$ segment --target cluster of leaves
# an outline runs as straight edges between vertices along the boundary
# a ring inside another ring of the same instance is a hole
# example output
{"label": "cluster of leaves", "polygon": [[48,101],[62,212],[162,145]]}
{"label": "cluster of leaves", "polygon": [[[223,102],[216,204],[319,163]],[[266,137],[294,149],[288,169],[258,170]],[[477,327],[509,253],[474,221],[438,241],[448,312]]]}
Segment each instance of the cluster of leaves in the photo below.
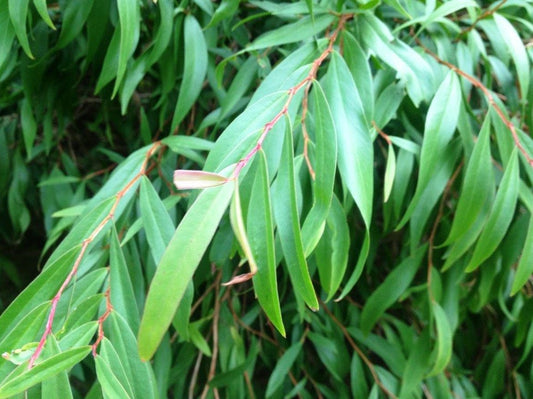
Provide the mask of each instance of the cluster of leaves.
{"label": "cluster of leaves", "polygon": [[[209,1],[64,0],[54,4],[39,0],[0,0],[0,231],[4,245],[17,243],[30,233],[43,235],[42,271],[4,310],[0,318],[0,397],[156,398],[161,397],[343,397],[533,398],[533,217],[533,139],[532,45],[523,41],[533,34],[533,3],[505,0],[489,5],[471,1],[303,1],[288,3],[228,0],[215,4]],[[12,260],[2,258],[1,270],[12,283],[21,285],[20,271]]]}

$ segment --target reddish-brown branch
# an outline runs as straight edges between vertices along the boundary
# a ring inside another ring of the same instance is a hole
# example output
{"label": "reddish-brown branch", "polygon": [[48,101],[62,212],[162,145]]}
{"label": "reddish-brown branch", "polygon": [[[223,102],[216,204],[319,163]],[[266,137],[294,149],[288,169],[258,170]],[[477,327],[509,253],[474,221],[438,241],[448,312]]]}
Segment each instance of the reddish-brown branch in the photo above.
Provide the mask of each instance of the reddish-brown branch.
{"label": "reddish-brown branch", "polygon": [[304,137],[304,156],[312,178],[314,179],[315,173],[311,165],[308,155],[308,148],[309,136],[305,127],[305,121],[307,113],[308,95],[311,83],[315,80],[319,67],[333,50],[333,47],[338,35],[343,28],[347,20],[353,18],[353,14],[345,14],[340,17],[338,25],[336,29],[330,37],[329,42],[327,47],[313,63],[307,76],[296,85],[288,90],[288,97],[282,109],[267,123],[263,127],[262,132],[254,148],[242,159],[238,162],[233,173],[233,178],[237,179],[241,171],[258,151],[262,148],[262,145],[268,134],[284,115],[288,114],[288,109],[296,93],[305,86],[305,92],[303,101],[302,120],[302,130]]}
{"label": "reddish-brown branch", "polygon": [[504,113],[495,101],[493,96],[489,89],[482,84],[478,79],[468,74],[454,65],[448,62],[443,60],[420,42],[420,40],[416,39],[416,41],[426,53],[433,57],[437,62],[447,67],[470,82],[474,86],[481,90],[487,101],[497,114],[502,121],[511,132],[515,145],[523,155],[527,161],[529,165],[533,167],[533,159],[527,152],[521,143],[514,125],[505,115]]}
{"label": "reddish-brown branch", "polygon": [[465,29],[460,32],[459,37],[463,36],[464,35],[474,29],[478,23],[480,21],[494,14],[501,6],[505,4],[507,0],[503,0],[499,3],[495,7],[486,9],[483,13],[480,14],[472,24]]}
{"label": "reddish-brown branch", "polygon": [[111,304],[110,297],[110,288],[108,288],[104,294],[106,301],[106,309],[103,315],[99,317],[98,322],[98,334],[97,338],[95,342],[92,346],[92,350],[93,356],[96,356],[96,351],[98,347],[104,336],[103,325],[105,321],[108,317],[113,309]]}
{"label": "reddish-brown branch", "polygon": [[[51,307],[44,332],[41,337],[36,349],[29,361],[28,368],[31,369],[42,352],[48,337],[52,332],[53,324],[58,303],[63,293],[76,274],[83,259],[88,247],[95,239],[113,217],[116,210],[122,198],[146,172],[148,161],[155,152],[162,146],[161,142],[155,142],[148,151],[137,175],[132,178],[115,196],[115,200],[109,212],[88,237],[82,243],[80,251],[75,261],[71,270],[57,292],[52,300]],[[111,307],[110,303],[106,308],[106,313]],[[99,335],[100,340],[104,337]]]}
{"label": "reddish-brown branch", "polygon": [[380,136],[382,136],[389,146],[390,144],[391,146],[392,142],[389,136],[382,131],[377,125],[375,121],[371,121],[372,125],[376,130]]}

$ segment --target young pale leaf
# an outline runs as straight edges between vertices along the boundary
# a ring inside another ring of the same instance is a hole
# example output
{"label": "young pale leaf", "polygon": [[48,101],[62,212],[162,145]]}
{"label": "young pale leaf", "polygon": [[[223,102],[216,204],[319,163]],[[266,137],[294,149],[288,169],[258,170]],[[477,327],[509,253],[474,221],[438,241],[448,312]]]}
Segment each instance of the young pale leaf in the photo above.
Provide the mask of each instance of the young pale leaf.
{"label": "young pale leaf", "polygon": [[300,341],[289,348],[278,361],[269,379],[267,386],[266,393],[266,398],[271,397],[282,384],[287,376],[292,366],[301,351],[302,345]]}
{"label": "young pale leaf", "polygon": [[516,206],[520,181],[519,172],[518,154],[515,148],[508,163],[498,189],[490,214],[476,245],[471,259],[465,271],[470,272],[474,270],[495,251],[497,247],[503,238],[512,220]]}
{"label": "young pale leaf", "polygon": [[362,312],[360,321],[361,329],[364,334],[368,334],[371,330],[377,321],[388,308],[395,303],[400,296],[404,293],[411,283],[420,265],[423,256],[426,252],[426,245],[422,246],[414,253],[397,266],[393,270],[386,278],[384,282],[373,292],[367,300]]}
{"label": "young pale leaf", "polygon": [[433,376],[442,372],[450,361],[452,354],[452,346],[453,336],[446,313],[438,303],[434,301],[432,304],[432,311],[435,318],[435,322],[437,334],[437,339],[435,351],[436,351],[436,357],[434,361],[433,366],[428,376]]}
{"label": "young pale leaf", "polygon": [[312,108],[312,113],[314,124],[315,141],[314,150],[314,168],[316,175],[312,183],[313,193],[313,204],[302,226],[302,239],[304,243],[304,252],[306,257],[310,255],[318,242],[322,233],[332,199],[336,169],[337,153],[337,141],[335,128],[330,109],[322,89],[318,82],[315,82],[310,95]]}
{"label": "young pale leaf", "polygon": [[152,357],[164,334],[173,319],[174,314],[197,267],[213,236],[223,215],[229,204],[234,189],[231,183],[221,186],[205,190],[198,197],[181,221],[163,255],[159,264],[148,293],[139,331],[138,342],[139,351],[142,359],[146,360]]}
{"label": "young pale leaf", "polygon": [[13,373],[13,378],[7,378],[3,380],[0,386],[0,399],[8,398],[22,392],[35,385],[63,371],[68,370],[87,356],[91,350],[91,346],[85,346],[74,348],[50,357],[40,363],[36,364],[33,368],[29,369],[26,362],[17,367],[25,369],[22,373]]}
{"label": "young pale leaf", "polygon": [[140,202],[141,217],[146,235],[147,240],[149,244],[151,253],[155,262],[159,262],[175,230],[174,224],[171,219],[165,206],[149,180],[144,175],[141,180],[139,200]]}
{"label": "young pale leaf", "polygon": [[490,117],[487,116],[480,131],[478,139],[475,145],[467,167],[454,218],[450,233],[443,245],[449,245],[458,239],[470,229],[477,219],[483,208],[486,198],[492,198],[494,189],[493,184],[494,179],[490,151]]}
{"label": "young pale leaf", "polygon": [[285,337],[285,330],[281,314],[276,274],[276,262],[274,238],[274,227],[273,223],[268,171],[265,154],[261,150],[257,160],[258,164],[249,204],[247,220],[247,228],[251,249],[257,262],[257,272],[253,279],[254,291],[261,306],[272,323],[281,334]]}
{"label": "young pale leaf", "polygon": [[394,149],[391,143],[388,147],[388,153],[386,166],[384,180],[384,202],[387,202],[391,193],[395,175],[396,167],[396,159]]}
{"label": "young pale leaf", "polygon": [[359,209],[368,230],[372,213],[373,189],[373,148],[368,123],[365,118],[361,100],[350,71],[344,60],[338,53],[333,52],[327,75],[326,97],[331,109],[337,134],[338,166],[343,182],[347,186]]}
{"label": "young pale leaf", "polygon": [[308,267],[305,256],[301,234],[296,197],[296,191],[294,171],[293,144],[292,130],[289,122],[287,125],[283,147],[281,162],[276,180],[272,188],[274,213],[283,252],[295,294],[300,296],[311,309],[318,309],[318,303],[309,273]]}
{"label": "young pale leaf", "polygon": [[218,186],[228,182],[228,178],[215,173],[196,170],[176,170],[174,173],[173,180],[175,185],[179,190],[194,189],[202,189]]}
{"label": "young pale leaf", "polygon": [[187,114],[200,93],[207,70],[207,47],[203,31],[195,17],[191,13],[185,17],[184,28],[184,42],[185,48],[183,77],[171,125],[171,131],[175,131],[179,124]]}
{"label": "young pale leaf", "polygon": [[530,216],[528,231],[519,263],[516,272],[511,290],[511,295],[515,295],[526,283],[529,279],[533,273],[533,217]]}
{"label": "young pale leaf", "polygon": [[26,23],[27,15],[29,8],[29,0],[8,0],[9,13],[11,21],[13,28],[21,46],[26,54],[29,58],[34,59],[30,47],[26,30]]}
{"label": "young pale leaf", "polygon": [[237,181],[235,184],[235,188],[230,208],[230,222],[234,233],[242,249],[250,267],[250,271],[253,276],[257,271],[257,266],[248,238],[243,219],[242,212],[239,188]]}

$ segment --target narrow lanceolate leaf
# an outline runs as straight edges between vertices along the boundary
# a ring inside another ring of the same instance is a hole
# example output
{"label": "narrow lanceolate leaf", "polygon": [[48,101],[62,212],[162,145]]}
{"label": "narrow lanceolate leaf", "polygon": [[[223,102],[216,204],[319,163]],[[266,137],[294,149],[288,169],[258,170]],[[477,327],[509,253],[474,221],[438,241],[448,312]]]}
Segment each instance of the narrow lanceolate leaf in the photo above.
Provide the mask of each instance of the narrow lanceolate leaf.
{"label": "narrow lanceolate leaf", "polygon": [[392,145],[393,144],[389,144],[388,149],[388,153],[384,179],[384,202],[387,202],[391,193],[396,169],[396,159],[394,149]]}
{"label": "narrow lanceolate leaf", "polygon": [[141,322],[138,339],[139,351],[142,359],[146,360],[152,357],[169,325],[190,281],[214,234],[223,215],[229,204],[233,191],[232,183],[213,188],[207,189],[201,193],[181,221],[160,261],[148,293],[144,312]]}
{"label": "narrow lanceolate leaf", "polygon": [[45,23],[51,28],[55,30],[56,29],[48,13],[48,7],[46,1],[47,0],[33,0],[34,5],[37,11]]}
{"label": "narrow lanceolate leaf", "polygon": [[330,208],[324,233],[316,248],[315,253],[320,280],[322,286],[328,295],[326,302],[330,300],[335,294],[341,283],[346,271],[348,261],[350,244],[350,234],[344,209],[336,196],[334,196]]}
{"label": "narrow lanceolate leaf", "polygon": [[467,272],[474,270],[495,251],[497,247],[503,238],[513,218],[515,208],[518,196],[519,184],[519,167],[517,151],[515,148],[508,163],[496,195],[492,209],[484,228],[479,238],[470,261],[466,269]]}
{"label": "narrow lanceolate leaf", "polygon": [[469,230],[476,220],[483,208],[486,199],[493,196],[493,170],[491,161],[490,146],[490,119],[488,116],[484,122],[467,167],[450,234],[443,245],[449,245],[458,239]]}
{"label": "narrow lanceolate leaf", "polygon": [[[34,58],[31,51],[28,39],[28,35],[26,29],[26,23],[27,15],[29,7],[29,0],[9,0],[8,3],[10,19],[16,35],[18,39],[21,46],[28,57],[32,59]],[[3,26],[2,29],[6,29]]]}
{"label": "narrow lanceolate leaf", "polygon": [[137,331],[140,320],[136,301],[128,269],[124,255],[120,246],[116,229],[112,229],[110,255],[110,291],[111,301],[113,308],[127,319],[132,330]]}
{"label": "narrow lanceolate leaf", "polygon": [[149,180],[143,175],[140,185],[140,196],[139,196],[141,215],[146,236],[150,249],[152,255],[155,262],[159,262],[175,230],[174,224],[168,213],[165,206]]}
{"label": "narrow lanceolate leaf", "polygon": [[296,192],[294,170],[293,147],[292,129],[289,122],[287,125],[283,147],[281,162],[277,177],[272,188],[274,214],[282,247],[290,278],[296,295],[300,296],[311,309],[318,309],[318,303],[314,289],[311,280],[304,252],[299,222],[299,218],[296,199]]}
{"label": "narrow lanceolate leaf", "polygon": [[357,204],[367,228],[369,229],[372,212],[373,188],[373,148],[368,123],[365,118],[361,99],[351,74],[344,60],[338,53],[334,51],[328,70],[326,92],[326,97],[331,109],[337,134],[338,166],[343,181]]}
{"label": "narrow lanceolate leaf", "polygon": [[452,351],[452,342],[453,336],[446,313],[437,302],[432,302],[432,310],[435,321],[437,335],[436,339],[437,339],[435,351],[436,355],[432,368],[428,375],[429,376],[433,376],[438,374],[443,371],[451,359]]}
{"label": "narrow lanceolate leaf", "polygon": [[409,219],[411,215],[418,205],[421,197],[427,187],[445,155],[443,152],[447,145],[450,141],[456,128],[461,102],[461,87],[458,79],[454,72],[450,71],[447,76],[438,89],[431,103],[426,117],[426,121],[424,131],[424,137],[421,150],[420,161],[420,170],[418,178],[417,186],[414,197],[398,227],[399,230]]}
{"label": "narrow lanceolate leaf", "polygon": [[248,210],[247,226],[251,249],[257,261],[257,272],[253,279],[254,291],[261,306],[272,323],[281,334],[285,337],[285,330],[282,319],[277,285],[273,219],[272,214],[268,171],[265,154],[260,150],[257,160],[258,164]]}
{"label": "narrow lanceolate leaf", "polygon": [[212,187],[224,184],[228,181],[228,178],[215,173],[196,170],[175,170],[173,178],[174,185],[180,190],[193,189],[200,189]]}
{"label": "narrow lanceolate leaf", "polygon": [[494,13],[494,20],[501,36],[502,42],[507,46],[515,65],[520,86],[520,91],[523,98],[526,98],[529,88],[529,83],[531,70],[526,50],[521,38],[509,20],[497,13]]}
{"label": "narrow lanceolate leaf", "polygon": [[425,245],[418,249],[415,253],[407,258],[401,263],[389,274],[385,280],[370,296],[367,300],[362,312],[360,321],[361,329],[364,334],[368,334],[378,320],[388,308],[394,304],[410,285],[420,265],[422,258],[426,251]]}
{"label": "narrow lanceolate leaf", "polygon": [[533,273],[533,217],[530,216],[528,231],[519,263],[516,272],[511,291],[511,295],[515,295],[526,283],[529,279]]}
{"label": "narrow lanceolate leaf", "polygon": [[52,356],[28,370],[28,363],[26,362],[17,367],[25,369],[22,373],[12,373],[13,378],[8,377],[0,384],[0,399],[8,398],[22,392],[35,385],[63,371],[68,370],[88,355],[92,347],[88,346],[73,348]]}
{"label": "narrow lanceolate leaf", "polygon": [[288,375],[289,372],[297,357],[301,351],[303,345],[299,342],[289,348],[278,361],[270,377],[267,385],[266,396],[267,398],[272,396],[276,391],[283,383]]}
{"label": "narrow lanceolate leaf", "polygon": [[207,72],[207,47],[202,29],[193,15],[187,15],[184,24],[184,66],[182,82],[180,87],[178,99],[174,113],[171,126],[171,131],[174,131],[186,115],[196,100],[202,88],[202,84]]}
{"label": "narrow lanceolate leaf", "polygon": [[292,43],[308,39],[312,37],[316,34],[324,30],[332,23],[335,18],[333,15],[322,15],[313,19],[309,16],[303,18],[294,23],[286,24],[281,27],[263,34],[250,45],[246,47],[245,51],[257,50],[289,43]]}
{"label": "narrow lanceolate leaf", "polygon": [[327,101],[320,85],[316,81],[310,94],[314,124],[315,143],[314,148],[314,161],[313,168],[315,172],[315,178],[312,183],[313,193],[313,204],[302,226],[302,237],[304,244],[306,257],[310,255],[321,236],[332,199],[334,182],[336,170],[337,150],[337,141],[335,127]]}
{"label": "narrow lanceolate leaf", "polygon": [[117,73],[113,92],[113,96],[116,94],[125,75],[127,64],[134,52],[139,38],[140,28],[140,20],[139,3],[135,0],[118,0],[117,3],[120,25],[120,43],[118,57]]}

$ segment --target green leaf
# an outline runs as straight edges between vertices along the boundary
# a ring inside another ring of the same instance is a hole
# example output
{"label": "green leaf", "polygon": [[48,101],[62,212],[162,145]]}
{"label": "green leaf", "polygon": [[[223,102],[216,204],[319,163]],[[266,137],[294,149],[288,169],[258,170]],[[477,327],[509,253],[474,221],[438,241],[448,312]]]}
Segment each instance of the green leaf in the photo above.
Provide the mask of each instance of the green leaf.
{"label": "green leaf", "polygon": [[[66,371],[61,371],[56,375],[51,378],[46,379],[42,382],[41,387],[41,392],[42,398],[63,398],[68,399],[73,398],[70,382]],[[48,344],[48,349],[51,353],[56,354],[60,353],[60,348],[55,338],[52,334],[48,339],[47,346]]]}
{"label": "green leaf", "polygon": [[252,275],[257,272],[257,265],[250,245],[243,219],[240,196],[239,186],[236,182],[234,192],[230,207],[230,222],[234,233],[244,253],[244,255],[250,267],[250,274]]}
{"label": "green leaf", "polygon": [[21,120],[22,130],[24,141],[28,160],[32,157],[32,152],[37,132],[37,124],[34,116],[31,102],[26,98],[22,101],[21,110]]}
{"label": "green leaf", "polygon": [[511,290],[511,295],[515,295],[527,282],[533,273],[533,217],[530,216],[529,226],[526,238],[516,272]]}
{"label": "green leaf", "polygon": [[110,298],[114,309],[128,320],[130,327],[133,331],[137,331],[140,320],[136,301],[126,261],[120,245],[116,229],[112,229],[111,235],[110,256]]}
{"label": "green leaf", "polygon": [[30,48],[26,27],[26,23],[27,15],[29,7],[29,0],[8,0],[9,14],[14,31],[18,39],[21,46],[26,54],[29,58],[34,59],[33,55]]}
{"label": "green leaf", "polygon": [[210,21],[204,30],[210,29],[209,28],[217,26],[220,22],[226,19],[231,19],[235,14],[239,6],[239,0],[223,0],[217,8]]}
{"label": "green leaf", "polygon": [[456,128],[462,99],[460,82],[454,72],[450,71],[447,76],[438,89],[430,105],[426,118],[425,126],[420,158],[420,169],[415,194],[404,216],[397,227],[397,229],[401,228],[410,218],[415,209],[422,203],[421,198],[437,172],[437,168],[442,170],[443,159],[450,156],[445,149],[450,141]]}
{"label": "green leaf", "polygon": [[525,48],[521,38],[509,20],[498,13],[493,14],[494,21],[500,34],[500,40],[507,48],[515,64],[522,98],[526,97],[529,90],[529,85],[531,69]]}
{"label": "green leaf", "polygon": [[314,18],[307,16],[302,18],[296,22],[284,25],[274,30],[265,33],[259,37],[246,47],[244,51],[250,51],[279,46],[285,44],[306,40],[326,29],[336,18],[332,15],[321,15]]}
{"label": "green leaf", "polygon": [[155,262],[159,262],[164,252],[174,233],[175,229],[174,225],[165,206],[158,195],[153,186],[144,175],[141,180],[139,201],[140,201],[141,216],[152,256]]}
{"label": "green leaf", "polygon": [[[62,11],[62,20],[61,29],[58,40],[55,46],[56,50],[62,49],[79,36],[92,9],[94,0],[71,0],[65,3],[65,7]],[[45,15],[48,15],[47,11]]]}
{"label": "green leaf", "polygon": [[0,3],[0,26],[4,27],[0,31],[0,75],[3,70],[3,65],[6,60],[11,58],[10,56],[14,38],[15,36],[15,32],[12,24],[10,18],[10,14],[8,4],[8,0],[2,0]]}
{"label": "green leaf", "polygon": [[493,170],[490,151],[490,119],[487,115],[480,131],[479,136],[467,166],[451,230],[448,237],[442,245],[448,245],[459,239],[471,228],[483,209],[486,198],[492,198],[494,189],[493,186]]}
{"label": "green leaf", "polygon": [[56,30],[56,28],[51,20],[48,12],[48,8],[46,0],[33,0],[33,3],[37,11],[43,20],[48,26],[54,30]]}
{"label": "green leaf", "polygon": [[392,270],[383,283],[376,289],[372,293],[368,298],[361,314],[360,325],[364,334],[368,334],[372,329],[378,320],[388,308],[394,304],[410,285],[419,267],[423,257],[428,247],[425,245],[420,247],[417,251],[407,258]]}
{"label": "green leaf", "polygon": [[442,151],[449,142],[456,128],[461,104],[462,100],[460,82],[454,72],[449,72],[446,78],[442,83],[436,93],[431,103],[427,113],[423,140],[420,157],[420,169],[417,187],[417,192],[423,189],[430,181],[441,158]]}
{"label": "green leaf", "polygon": [[272,323],[283,337],[285,334],[285,329],[282,318],[277,284],[275,247],[274,242],[274,227],[273,223],[268,171],[265,154],[259,150],[258,165],[254,181],[248,209],[247,222],[247,228],[251,250],[257,263],[257,272],[253,278],[254,290],[259,303]]}
{"label": "green leaf", "polygon": [[333,52],[327,75],[326,97],[331,109],[337,134],[338,166],[342,179],[359,208],[367,229],[369,229],[372,212],[373,190],[373,148],[368,123],[365,117],[361,99],[350,72],[344,60],[337,52]]}
{"label": "green leaf", "polygon": [[476,245],[471,259],[465,271],[470,272],[474,270],[495,251],[497,247],[503,238],[512,220],[516,206],[518,196],[519,184],[519,167],[517,150],[515,148],[508,163],[498,189],[490,214]]}
{"label": "green leaf", "polygon": [[139,331],[138,342],[140,355],[143,360],[149,359],[154,353],[169,325],[191,279],[218,226],[219,222],[228,206],[233,192],[232,183],[221,186],[204,190],[189,209],[176,230],[160,261],[148,293]]}
{"label": "green leaf", "polygon": [[288,374],[291,368],[302,349],[302,343],[298,342],[290,347],[277,362],[269,378],[266,391],[266,398],[271,397],[281,386]]}
{"label": "green leaf", "polygon": [[318,303],[311,279],[309,273],[307,262],[305,257],[299,222],[299,218],[296,200],[296,192],[294,171],[293,138],[290,123],[287,123],[281,161],[277,177],[272,188],[273,206],[275,218],[284,256],[295,294],[300,296],[311,309],[318,309]]}
{"label": "green leaf", "polygon": [[433,366],[431,370],[428,374],[428,376],[434,376],[440,373],[445,369],[451,358],[452,354],[452,350],[453,336],[446,313],[437,302],[433,301],[432,304],[432,313],[435,318],[435,322],[437,334],[437,339],[435,351],[436,356],[433,362]]}
{"label": "green leaf", "polygon": [[79,252],[80,246],[76,246],[65,253],[54,262],[46,269],[20,294],[16,298],[2,314],[0,317],[0,339],[3,340],[19,321],[23,319],[33,308],[50,299],[55,295],[61,284],[71,269]]}
{"label": "green leaf", "polygon": [[345,274],[349,258],[350,240],[350,236],[349,227],[347,223],[347,218],[341,203],[335,195],[332,201],[327,220],[327,225],[321,240],[316,248],[315,254],[318,268],[321,285],[327,294],[326,302],[330,301],[338,289]]}
{"label": "green leaf", "polygon": [[129,394],[116,376],[114,372],[117,369],[113,369],[106,360],[104,360],[102,356],[98,355],[95,358],[96,371],[98,378],[99,384],[101,385],[104,398],[112,399],[113,398],[131,398],[130,394]]}
{"label": "green leaf", "polygon": [[119,17],[120,31],[120,43],[118,51],[117,71],[115,85],[113,91],[112,98],[116,94],[125,75],[127,64],[134,52],[138,42],[140,33],[140,26],[139,3],[135,0],[117,0],[117,4]]}
{"label": "green leaf", "polygon": [[329,106],[321,87],[316,81],[310,94],[311,99],[314,134],[315,134],[315,142],[313,148],[313,168],[316,175],[312,182],[313,194],[313,203],[311,208],[305,219],[302,228],[302,239],[304,243],[304,252],[306,257],[310,255],[318,242],[322,233],[332,200],[335,176],[336,172],[337,150],[337,141],[335,127]]}
{"label": "green leaf", "polygon": [[207,70],[207,47],[203,32],[197,20],[191,15],[186,15],[184,25],[184,40],[185,46],[184,53],[184,64],[183,77],[176,106],[172,120],[171,127],[171,132],[175,131],[180,123],[189,111],[196,100],[201,91],[203,82],[205,78]]}
{"label": "green leaf", "polygon": [[74,348],[48,358],[40,363],[39,363],[29,370],[26,362],[17,367],[25,370],[21,373],[16,374],[13,378],[9,376],[0,383],[0,399],[10,397],[26,390],[34,385],[39,383],[63,371],[68,370],[87,356],[91,350],[91,346],[83,346],[85,347]]}

